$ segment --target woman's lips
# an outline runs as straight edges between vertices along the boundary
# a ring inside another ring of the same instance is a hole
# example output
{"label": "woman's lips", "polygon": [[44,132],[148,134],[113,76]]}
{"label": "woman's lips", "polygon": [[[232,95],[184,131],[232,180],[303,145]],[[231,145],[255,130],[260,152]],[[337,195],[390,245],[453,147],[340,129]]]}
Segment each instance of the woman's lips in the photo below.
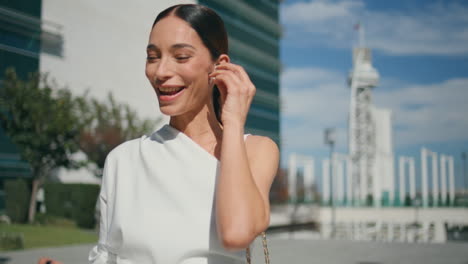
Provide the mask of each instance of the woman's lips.
{"label": "woman's lips", "polygon": [[175,99],[180,95],[182,94],[185,89],[185,87],[176,87],[170,86],[172,87],[159,87],[158,90],[158,96],[161,101],[170,101]]}

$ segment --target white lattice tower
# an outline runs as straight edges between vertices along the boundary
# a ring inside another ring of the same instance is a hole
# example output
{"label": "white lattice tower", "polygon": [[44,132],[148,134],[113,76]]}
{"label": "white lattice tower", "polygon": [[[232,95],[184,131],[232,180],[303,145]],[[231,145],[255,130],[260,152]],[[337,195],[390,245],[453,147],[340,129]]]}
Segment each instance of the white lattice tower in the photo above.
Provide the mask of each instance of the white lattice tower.
{"label": "white lattice tower", "polygon": [[[372,89],[379,83],[379,74],[372,66],[370,49],[361,46],[354,49],[353,54],[353,68],[349,77],[349,82],[351,89],[351,95],[349,125],[349,152],[353,165],[353,177],[354,181],[353,186],[354,200],[364,202],[368,194],[373,194],[373,177],[372,173],[375,160],[375,125],[373,120],[371,111],[372,101]],[[364,29],[360,28],[361,32]]]}

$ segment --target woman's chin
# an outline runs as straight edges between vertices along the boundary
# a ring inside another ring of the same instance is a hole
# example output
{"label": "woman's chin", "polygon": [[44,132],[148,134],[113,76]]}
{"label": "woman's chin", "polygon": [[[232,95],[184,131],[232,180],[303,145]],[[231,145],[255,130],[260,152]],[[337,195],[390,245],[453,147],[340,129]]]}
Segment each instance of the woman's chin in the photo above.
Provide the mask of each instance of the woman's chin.
{"label": "woman's chin", "polygon": [[172,104],[173,105],[164,105],[160,104],[159,108],[161,113],[167,116],[176,116],[180,115],[184,112],[181,108],[180,106]]}
{"label": "woman's chin", "polygon": [[165,115],[168,116],[174,116],[176,113],[175,109],[173,109],[173,106],[160,106],[160,112]]}

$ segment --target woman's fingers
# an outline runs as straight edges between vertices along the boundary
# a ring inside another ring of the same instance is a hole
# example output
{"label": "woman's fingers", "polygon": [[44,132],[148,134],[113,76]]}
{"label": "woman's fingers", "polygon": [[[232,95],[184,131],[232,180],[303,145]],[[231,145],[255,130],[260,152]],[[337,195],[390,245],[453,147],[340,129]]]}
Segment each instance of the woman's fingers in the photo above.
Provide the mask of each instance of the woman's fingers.
{"label": "woman's fingers", "polygon": [[50,258],[45,257],[41,257],[38,261],[37,263],[40,264],[62,264],[62,262],[57,261]]}
{"label": "woman's fingers", "polygon": [[235,73],[242,81],[247,82],[251,82],[249,77],[244,68],[238,65],[230,63],[221,63],[215,67],[218,69],[229,70]]}
{"label": "woman's fingers", "polygon": [[[244,85],[236,74],[230,71],[224,70],[219,70],[209,76],[214,78],[214,83],[217,85],[225,86],[226,91],[224,92],[232,92],[230,93],[242,92]],[[222,90],[221,93],[223,92]]]}
{"label": "woman's fingers", "polygon": [[234,71],[234,70],[223,67],[218,68],[218,66],[215,71],[214,71],[208,76],[216,78],[218,78],[216,77],[223,74],[227,74],[232,75],[232,79],[236,81],[239,85],[238,87],[241,91],[254,88],[254,86],[249,79],[247,81],[245,77],[241,77],[242,74],[238,71]]}
{"label": "woman's fingers", "polygon": [[245,123],[245,121],[250,105],[255,93],[255,87],[245,71],[242,67],[234,64],[223,62],[215,67],[215,69],[209,76],[217,86],[219,89],[221,94],[222,114],[223,123],[227,123],[231,120],[238,121]]}
{"label": "woman's fingers", "polygon": [[215,67],[215,70],[209,75],[213,80],[215,84],[217,84],[221,91],[222,95],[227,95],[227,93],[234,94],[243,95],[247,95],[249,98],[249,102],[252,100],[257,90],[245,71],[241,66],[230,63],[225,63],[223,62]]}
{"label": "woman's fingers", "polygon": [[245,91],[252,97],[255,95],[256,91],[255,85],[252,83],[247,73],[243,67],[235,64],[229,63],[222,63],[218,65],[217,65],[215,69],[215,73],[217,71],[230,71],[236,74],[236,76],[242,81],[243,85],[239,88]]}

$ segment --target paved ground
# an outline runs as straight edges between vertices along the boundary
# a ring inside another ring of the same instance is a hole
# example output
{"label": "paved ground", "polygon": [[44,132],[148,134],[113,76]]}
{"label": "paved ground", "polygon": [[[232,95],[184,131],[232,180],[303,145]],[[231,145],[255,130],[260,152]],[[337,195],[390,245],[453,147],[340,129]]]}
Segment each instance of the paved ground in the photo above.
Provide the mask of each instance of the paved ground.
{"label": "paved ground", "polygon": [[93,245],[80,245],[78,246],[72,246],[56,248],[49,248],[29,250],[8,252],[4,253],[0,251],[0,264],[36,264],[38,259],[43,256],[52,257],[59,260],[65,264],[87,264],[87,255],[92,246]]}
{"label": "paved ground", "polygon": [[[432,264],[468,264],[468,243],[426,244],[388,243],[346,241],[320,240],[303,240],[297,239],[291,240],[271,238],[269,242],[271,261],[272,264],[278,263],[297,264],[311,263],[324,264]],[[252,263],[264,263],[257,257],[263,257],[261,250],[256,250],[255,255],[256,261]],[[260,249],[259,245],[256,249]]]}
{"label": "paved ground", "polygon": [[[329,264],[468,264],[468,243],[424,244],[390,243],[361,242],[351,241],[316,240],[302,239],[297,236],[294,240],[285,235],[271,235],[268,239],[272,264],[302,264],[306,263]],[[85,264],[90,245],[82,245],[69,247],[45,249],[0,253],[0,264],[35,264],[39,256],[50,256],[62,261],[66,264]],[[253,253],[253,263],[263,263],[263,253],[260,240],[258,240]]]}

